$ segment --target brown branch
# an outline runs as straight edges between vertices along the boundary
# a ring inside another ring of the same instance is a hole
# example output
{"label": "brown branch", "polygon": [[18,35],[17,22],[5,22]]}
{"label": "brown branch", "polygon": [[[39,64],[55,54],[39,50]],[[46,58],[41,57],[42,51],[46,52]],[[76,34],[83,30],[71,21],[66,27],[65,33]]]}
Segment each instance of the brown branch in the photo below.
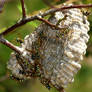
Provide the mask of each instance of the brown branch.
{"label": "brown branch", "polygon": [[92,4],[88,4],[84,5],[86,4],[83,4],[79,5],[73,5],[67,6],[63,6],[59,8],[54,8],[49,10],[44,13],[43,13],[42,17],[46,16],[55,12],[64,10],[65,9],[78,8],[92,8]]}
{"label": "brown branch", "polygon": [[23,49],[20,48],[14,45],[10,42],[4,38],[3,39],[2,35],[0,35],[0,42],[6,46],[13,50],[22,56],[27,60],[31,62],[31,61],[27,56],[26,58],[26,54],[24,57],[23,53],[24,53]]}
{"label": "brown branch", "polygon": [[58,27],[58,25],[53,24],[47,20],[43,18],[39,17],[37,17],[37,20],[41,21],[45,23],[53,28],[58,30],[67,28],[67,26]]}
{"label": "brown branch", "polygon": [[16,46],[11,43],[7,40],[5,39],[1,36],[0,37],[0,42],[13,50],[20,54],[23,52],[21,51],[20,50],[17,46]]}
{"label": "brown branch", "polygon": [[[35,20],[37,20],[38,19],[39,21],[38,16],[39,15],[42,17],[44,17],[52,13],[66,9],[75,8],[92,8],[92,4],[84,5],[85,4],[81,5],[74,5],[68,6],[64,6],[60,8],[55,8],[48,10],[43,13],[40,14],[40,13],[36,15],[28,17],[23,20],[18,21],[17,23],[7,29],[3,32],[2,31],[1,35],[5,35],[19,27],[27,23],[28,22]],[[51,24],[46,21],[42,21],[48,23],[50,26]]]}
{"label": "brown branch", "polygon": [[23,20],[18,21],[16,24],[15,24],[8,28],[0,34],[1,35],[5,35],[19,27],[25,24],[26,22]]}
{"label": "brown branch", "polygon": [[53,24],[47,20],[43,18],[39,17],[36,19],[45,23],[55,29],[59,29],[57,30],[61,29],[63,28],[58,27],[58,26]]}
{"label": "brown branch", "polygon": [[22,15],[23,19],[26,18],[26,11],[25,7],[24,0],[19,0],[21,1],[22,11]]}

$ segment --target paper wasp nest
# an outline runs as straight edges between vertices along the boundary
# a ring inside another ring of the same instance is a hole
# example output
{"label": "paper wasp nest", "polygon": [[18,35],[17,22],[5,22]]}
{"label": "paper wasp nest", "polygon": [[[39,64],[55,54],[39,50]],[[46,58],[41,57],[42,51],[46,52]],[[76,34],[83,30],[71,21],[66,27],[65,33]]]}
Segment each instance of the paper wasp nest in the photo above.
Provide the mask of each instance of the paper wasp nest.
{"label": "paper wasp nest", "polygon": [[19,55],[16,53],[12,53],[11,57],[8,64],[8,69],[10,69],[13,75],[19,78],[24,78],[24,79],[33,77],[34,76],[39,77],[42,83],[46,85],[48,84],[52,85],[58,89],[67,87],[68,84],[73,82],[74,80],[74,75],[78,72],[81,67],[80,62],[83,58],[83,56],[86,52],[86,48],[87,48],[86,44],[88,41],[89,37],[87,33],[89,30],[89,22],[87,21],[87,17],[84,15],[82,13],[80,9],[75,9],[68,9],[58,12],[57,12],[49,18],[49,21],[54,24],[55,24],[59,27],[66,27],[59,30],[52,28],[46,24],[44,23],[43,23],[31,34],[26,36],[24,40],[24,43],[22,43],[20,49],[24,50],[23,51],[23,54]]}

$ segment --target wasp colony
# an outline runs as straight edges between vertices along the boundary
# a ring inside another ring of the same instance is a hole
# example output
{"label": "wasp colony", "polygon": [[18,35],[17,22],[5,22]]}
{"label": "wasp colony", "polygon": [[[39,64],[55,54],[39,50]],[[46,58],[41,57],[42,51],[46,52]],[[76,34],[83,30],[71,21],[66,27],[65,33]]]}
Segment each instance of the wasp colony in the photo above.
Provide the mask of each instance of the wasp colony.
{"label": "wasp colony", "polygon": [[10,71],[11,69],[12,74],[15,78],[22,79],[31,79],[29,78],[35,77],[39,78],[42,84],[45,85],[49,90],[53,85],[57,90],[67,87],[67,85],[73,82],[74,82],[74,75],[80,70],[81,66],[81,64],[80,64],[83,59],[83,55],[85,55],[87,47],[86,43],[88,42],[89,38],[88,32],[89,30],[89,23],[87,20],[87,16],[82,13],[81,9],[74,8],[70,9],[65,9],[61,11],[58,11],[51,15],[48,20],[51,23],[58,26],[59,27],[63,27],[60,29],[56,29],[51,27],[45,23],[40,24],[38,28],[36,28],[34,32],[28,35],[24,38],[24,42],[23,43],[22,42],[20,47],[17,47],[24,53],[20,54],[15,52],[12,52],[10,59],[7,65],[7,67]]}

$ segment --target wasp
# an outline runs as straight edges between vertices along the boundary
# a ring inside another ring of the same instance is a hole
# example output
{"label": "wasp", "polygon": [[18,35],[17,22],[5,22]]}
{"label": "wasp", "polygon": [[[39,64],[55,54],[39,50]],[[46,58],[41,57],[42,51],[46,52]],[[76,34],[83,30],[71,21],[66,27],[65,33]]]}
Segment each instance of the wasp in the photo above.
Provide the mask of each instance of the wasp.
{"label": "wasp", "polygon": [[16,38],[16,41],[21,44],[22,43],[24,42],[23,39],[19,38]]}
{"label": "wasp", "polygon": [[86,24],[86,21],[85,16],[89,16],[91,13],[92,12],[82,10],[83,15],[82,19],[83,17],[83,23]]}
{"label": "wasp", "polygon": [[20,78],[19,78],[13,75],[11,75],[10,78],[19,82],[23,82],[25,80]]}

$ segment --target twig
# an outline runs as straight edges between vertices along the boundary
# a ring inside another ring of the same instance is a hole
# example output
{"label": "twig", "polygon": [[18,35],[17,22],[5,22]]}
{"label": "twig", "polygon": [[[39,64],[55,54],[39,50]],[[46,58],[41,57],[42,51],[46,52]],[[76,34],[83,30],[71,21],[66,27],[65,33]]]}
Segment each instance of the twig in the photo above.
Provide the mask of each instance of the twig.
{"label": "twig", "polygon": [[58,29],[58,30],[61,29],[63,28],[58,27],[58,26],[53,24],[47,20],[43,18],[39,17],[36,19],[42,21],[53,28]]}
{"label": "twig", "polygon": [[21,52],[18,47],[17,47],[2,37],[2,35],[5,35],[10,32],[14,30],[19,27],[20,27],[29,22],[35,20],[39,20],[44,22],[52,27],[57,28],[57,26],[42,18],[52,13],[66,9],[75,8],[85,8],[92,7],[92,4],[84,5],[78,5],[64,6],[60,8],[55,8],[48,10],[43,13],[41,13],[28,17],[26,17],[26,15],[24,5],[24,0],[21,0],[22,4],[23,14],[23,18],[15,24],[12,26],[8,28],[3,32],[0,34],[0,42],[7,46],[18,53],[22,53]]}
{"label": "twig", "polygon": [[24,0],[19,0],[21,1],[22,11],[22,15],[23,19],[26,18],[26,12]]}
{"label": "twig", "polygon": [[63,6],[59,8],[54,8],[49,10],[44,13],[43,13],[42,17],[46,16],[55,12],[64,10],[65,9],[78,8],[92,8],[92,4],[88,4],[84,5],[86,4],[83,4],[79,5],[73,5],[67,6]]}
{"label": "twig", "polygon": [[[82,5],[74,5],[68,6],[64,6],[60,8],[55,8],[45,11],[44,13],[40,13],[29,17],[27,17],[23,20],[18,21],[17,23],[7,29],[3,32],[2,31],[1,35],[5,35],[19,27],[27,23],[28,22],[35,20],[37,20],[38,19],[39,21],[38,16],[39,15],[42,17],[44,17],[55,12],[60,11],[65,9],[76,8],[92,8],[92,4],[83,5],[85,4]],[[47,21],[42,21],[45,22]],[[43,20],[44,20],[44,19],[43,18]],[[49,24],[50,24],[50,23],[49,22]]]}
{"label": "twig", "polygon": [[0,37],[0,42],[13,50],[20,54],[23,52],[16,46],[9,42],[9,41],[5,39],[1,36]]}
{"label": "twig", "polygon": [[25,20],[21,20],[17,22],[15,22],[17,23],[13,25],[8,28],[0,34],[1,35],[5,35],[19,27],[20,27],[25,24],[26,24],[26,21]]}
{"label": "twig", "polygon": [[10,42],[4,38],[3,39],[2,35],[0,35],[0,42],[8,47],[13,50],[17,53],[21,55],[22,56],[27,60],[31,62],[31,61],[27,56],[26,58],[26,54],[24,57],[23,53],[25,53],[22,51],[24,50],[14,45]]}

